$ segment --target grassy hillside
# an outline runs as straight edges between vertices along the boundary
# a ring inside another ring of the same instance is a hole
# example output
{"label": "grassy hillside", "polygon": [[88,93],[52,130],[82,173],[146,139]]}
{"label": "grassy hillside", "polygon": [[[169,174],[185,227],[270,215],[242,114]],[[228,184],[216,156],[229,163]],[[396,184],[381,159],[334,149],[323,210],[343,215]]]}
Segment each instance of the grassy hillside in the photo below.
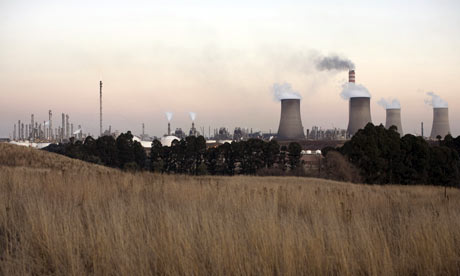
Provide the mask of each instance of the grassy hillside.
{"label": "grassy hillside", "polygon": [[0,275],[205,275],[209,274],[268,275],[409,275],[460,274],[460,190],[448,189],[446,199],[443,188],[388,186],[367,186],[305,178],[213,177],[166,176],[147,173],[133,174],[93,165],[50,153],[0,143]]}

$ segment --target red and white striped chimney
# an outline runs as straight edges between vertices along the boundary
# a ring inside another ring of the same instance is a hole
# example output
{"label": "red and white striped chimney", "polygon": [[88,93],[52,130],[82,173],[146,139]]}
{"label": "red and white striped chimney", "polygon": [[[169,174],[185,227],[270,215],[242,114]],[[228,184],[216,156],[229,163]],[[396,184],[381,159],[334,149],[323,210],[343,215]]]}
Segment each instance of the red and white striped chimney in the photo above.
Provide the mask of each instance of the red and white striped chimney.
{"label": "red and white striped chimney", "polygon": [[353,70],[349,70],[349,82],[351,83],[355,83],[355,71]]}

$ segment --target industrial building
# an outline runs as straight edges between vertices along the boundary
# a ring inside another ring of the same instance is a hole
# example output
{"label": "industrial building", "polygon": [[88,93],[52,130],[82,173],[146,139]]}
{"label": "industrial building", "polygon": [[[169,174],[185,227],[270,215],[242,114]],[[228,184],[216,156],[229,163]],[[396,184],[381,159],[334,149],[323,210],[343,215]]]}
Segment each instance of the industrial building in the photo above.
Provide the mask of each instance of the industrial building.
{"label": "industrial building", "polygon": [[403,132],[401,120],[401,109],[399,108],[387,108],[386,111],[386,121],[385,126],[388,130],[391,126],[395,126],[397,129],[397,130],[402,137],[403,133]]}
{"label": "industrial building", "polygon": [[448,112],[448,108],[447,107],[439,108],[435,108],[437,107],[433,108],[433,121],[431,133],[430,138],[432,139],[436,139],[439,135],[443,138],[448,134],[450,134],[450,129]]}
{"label": "industrial building", "polygon": [[278,132],[277,139],[281,141],[284,140],[301,140],[305,139],[304,131],[301,120],[300,105],[300,99],[281,99],[281,114],[279,127]]}
{"label": "industrial building", "polygon": [[[358,130],[363,128],[370,122],[372,122],[371,118],[370,105],[370,97],[350,97],[349,102],[349,123],[347,129],[348,136],[353,136]],[[349,74],[349,83],[355,83],[355,71],[350,69]]]}

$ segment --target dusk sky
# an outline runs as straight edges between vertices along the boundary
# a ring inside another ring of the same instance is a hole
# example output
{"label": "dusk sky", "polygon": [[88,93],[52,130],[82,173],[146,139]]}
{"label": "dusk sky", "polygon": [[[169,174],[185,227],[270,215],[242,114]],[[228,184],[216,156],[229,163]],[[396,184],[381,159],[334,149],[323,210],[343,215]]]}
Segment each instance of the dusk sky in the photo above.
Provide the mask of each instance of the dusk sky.
{"label": "dusk sky", "polygon": [[237,126],[276,132],[279,124],[280,104],[274,100],[271,89],[275,83],[288,83],[303,96],[301,105],[303,127],[311,129],[314,124],[323,128],[346,128],[348,123],[348,102],[340,97],[341,87],[347,80],[347,71],[317,71],[314,62],[319,57],[334,54],[352,60],[356,66],[356,82],[365,86],[371,92],[371,111],[374,124],[385,123],[385,110],[376,103],[382,98],[397,98],[401,102],[404,133],[420,134],[420,122],[425,122],[425,136],[431,131],[432,108],[425,103],[426,93],[432,91],[448,102],[451,131],[454,136],[460,135],[460,52],[460,1],[380,1],[380,5],[370,1],[102,1],[0,0],[0,137],[9,137],[18,119],[29,122],[31,112],[39,123],[47,120],[48,109],[53,110],[55,127],[60,124],[60,113],[68,113],[74,125],[82,124],[84,131],[97,135],[99,128],[99,79],[104,82],[103,94],[104,129],[111,125],[113,130],[141,133],[141,124],[145,123],[147,134],[161,136],[167,131],[166,111],[174,112],[172,128],[180,127],[188,133],[191,123],[187,112],[197,112],[196,126],[207,129],[224,126],[232,130]]}

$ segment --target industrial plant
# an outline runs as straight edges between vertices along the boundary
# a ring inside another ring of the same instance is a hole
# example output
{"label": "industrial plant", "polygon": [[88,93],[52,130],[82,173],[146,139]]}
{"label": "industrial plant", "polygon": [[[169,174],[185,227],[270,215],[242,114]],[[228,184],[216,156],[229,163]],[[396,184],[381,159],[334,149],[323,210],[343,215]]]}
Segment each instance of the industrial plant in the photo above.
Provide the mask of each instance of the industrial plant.
{"label": "industrial plant", "polygon": [[[348,82],[343,87],[341,96],[348,101],[349,108],[348,113],[348,125],[347,129],[334,128],[330,129],[324,129],[318,126],[313,126],[309,129],[304,129],[301,118],[301,102],[302,98],[298,92],[294,91],[289,83],[274,84],[272,90],[275,98],[281,105],[279,125],[277,133],[257,131],[243,127],[237,127],[232,131],[226,127],[214,128],[211,134],[211,126],[207,127],[207,134],[204,127],[196,127],[197,114],[193,112],[188,113],[191,123],[189,131],[177,127],[172,131],[173,112],[166,112],[167,126],[165,134],[161,137],[151,136],[145,133],[145,124],[142,122],[142,132],[134,138],[148,147],[154,139],[160,139],[164,145],[169,145],[175,140],[184,139],[188,136],[204,136],[209,144],[216,144],[235,141],[242,141],[253,138],[268,140],[275,139],[281,142],[297,141],[303,142],[323,140],[340,142],[349,139],[368,124],[372,123],[370,106],[371,96],[369,92],[364,86],[356,84],[356,75],[352,61],[323,60],[318,68],[321,70],[348,69]],[[61,113],[59,118],[53,125],[53,112],[49,109],[46,120],[41,121],[37,120],[34,114],[30,114],[30,122],[19,120],[13,125],[12,140],[16,143],[40,143],[44,144],[68,142],[72,139],[82,141],[92,134],[84,133],[81,125],[73,123],[69,114]],[[432,92],[427,92],[431,99],[425,102],[433,107],[433,120],[430,139],[435,139],[439,136],[443,137],[451,132],[450,131],[447,102]],[[377,103],[384,107],[386,112],[385,128],[395,126],[398,132],[403,135],[401,115],[401,105],[397,99],[387,101],[383,98]],[[107,130],[103,131],[102,81],[99,81],[99,136],[111,135],[115,137],[119,135],[118,131],[113,132],[110,125]],[[422,137],[423,135],[423,121],[422,123]]]}

